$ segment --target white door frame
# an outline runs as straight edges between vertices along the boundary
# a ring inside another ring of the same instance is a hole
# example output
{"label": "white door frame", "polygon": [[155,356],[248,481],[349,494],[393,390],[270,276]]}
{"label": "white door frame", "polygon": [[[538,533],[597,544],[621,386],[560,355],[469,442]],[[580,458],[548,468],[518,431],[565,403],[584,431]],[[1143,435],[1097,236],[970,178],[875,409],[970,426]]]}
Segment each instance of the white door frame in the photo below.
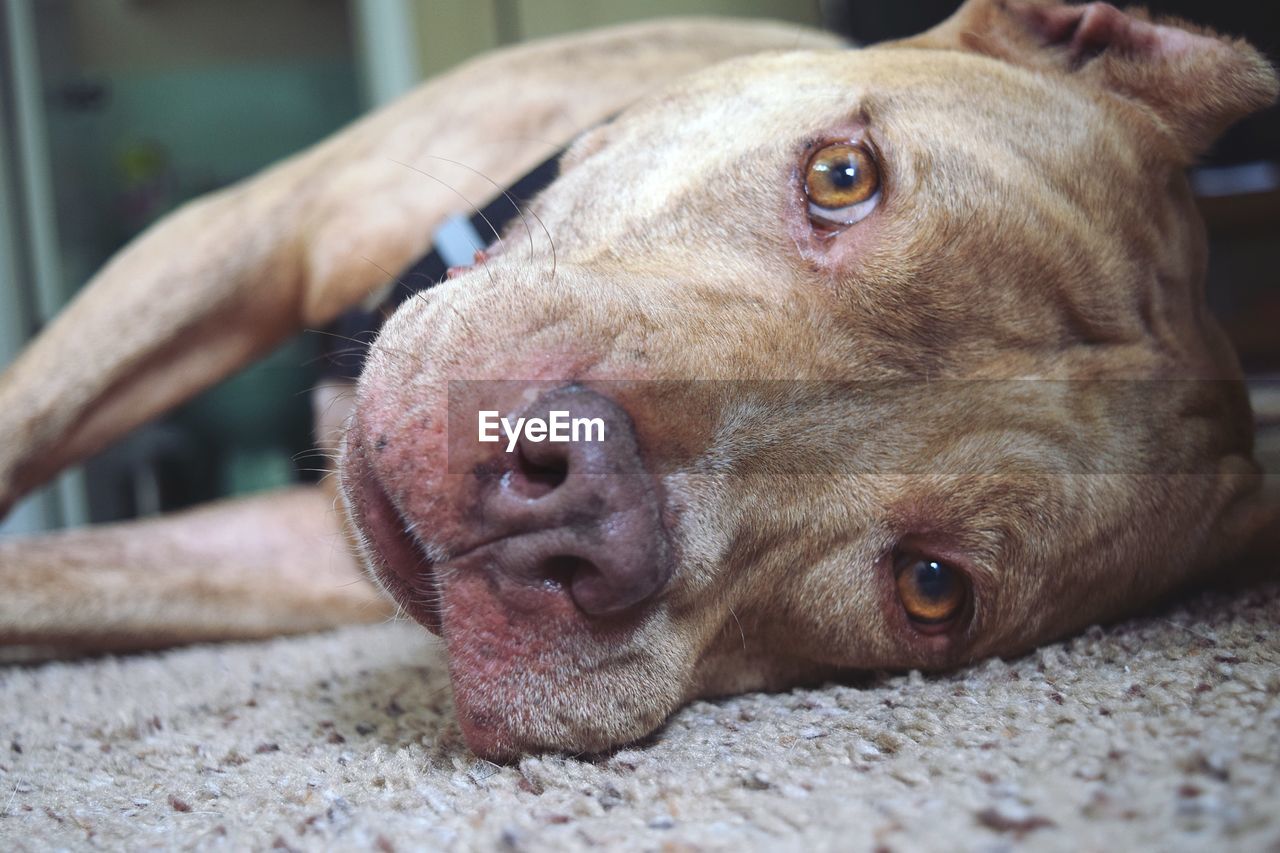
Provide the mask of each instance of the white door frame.
{"label": "white door frame", "polygon": [[351,0],[350,5],[352,21],[356,32],[356,54],[367,107],[373,108],[387,103],[410,89],[421,80],[422,74],[418,51],[413,0]]}
{"label": "white door frame", "polygon": [[[45,108],[45,93],[41,76],[35,20],[36,0],[3,0],[3,42],[0,46],[0,81],[9,81],[6,96],[13,112],[0,111],[0,314],[0,367],[8,364],[22,347],[34,324],[45,325],[61,308],[67,297],[60,256]],[[51,486],[19,505],[0,526],[0,534],[41,530],[87,523],[88,509],[83,471],[77,469],[60,476]]]}

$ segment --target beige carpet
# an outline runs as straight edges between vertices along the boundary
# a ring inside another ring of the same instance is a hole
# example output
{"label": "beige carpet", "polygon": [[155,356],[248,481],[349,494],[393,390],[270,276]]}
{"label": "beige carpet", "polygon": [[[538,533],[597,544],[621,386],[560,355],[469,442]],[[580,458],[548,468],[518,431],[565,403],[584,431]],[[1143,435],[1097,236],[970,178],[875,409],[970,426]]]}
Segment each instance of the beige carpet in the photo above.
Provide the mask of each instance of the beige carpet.
{"label": "beige carpet", "polygon": [[672,851],[703,849],[1006,850],[1280,850],[1280,584],[1204,596],[1155,617],[1099,630],[1012,662],[990,661],[949,677],[877,676],[864,683],[694,704],[649,742],[598,759],[530,758],[515,767],[496,767],[469,756],[450,716],[449,695],[438,652],[419,630],[401,623],[249,645],[198,648],[121,659],[0,669],[0,849],[98,848],[463,849],[556,850],[607,846]]}

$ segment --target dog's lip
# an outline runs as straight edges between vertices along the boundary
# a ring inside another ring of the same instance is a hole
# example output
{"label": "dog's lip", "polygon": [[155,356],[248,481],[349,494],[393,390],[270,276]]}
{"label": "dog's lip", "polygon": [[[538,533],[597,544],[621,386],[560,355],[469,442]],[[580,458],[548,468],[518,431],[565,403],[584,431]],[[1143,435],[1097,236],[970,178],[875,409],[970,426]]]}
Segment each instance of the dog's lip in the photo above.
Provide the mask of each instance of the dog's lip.
{"label": "dog's lip", "polygon": [[430,558],[425,544],[416,534],[367,460],[360,459],[357,463],[359,470],[349,481],[354,481],[359,509],[355,523],[366,541],[371,569],[401,607],[429,631],[438,636],[442,635],[440,590],[436,571],[438,563]]}
{"label": "dog's lip", "polygon": [[[366,463],[357,477],[361,508],[358,525],[366,540],[366,546],[371,552],[370,563],[379,580],[405,612],[435,635],[445,638],[443,623],[444,593],[440,577],[442,571],[485,556],[486,551],[513,537],[507,536],[467,543],[448,550],[447,556],[432,560],[427,544],[414,532],[415,526],[399,508],[375,472]],[[566,589],[546,583],[504,584],[503,600],[507,605],[522,610],[535,610],[545,604],[548,593],[570,597]]]}

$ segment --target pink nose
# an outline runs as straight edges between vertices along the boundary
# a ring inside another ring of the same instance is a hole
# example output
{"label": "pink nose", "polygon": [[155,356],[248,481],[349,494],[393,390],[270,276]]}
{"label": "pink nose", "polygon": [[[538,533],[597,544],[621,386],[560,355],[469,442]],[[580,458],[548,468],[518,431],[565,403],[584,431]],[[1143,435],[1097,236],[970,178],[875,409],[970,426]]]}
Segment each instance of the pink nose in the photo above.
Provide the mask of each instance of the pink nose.
{"label": "pink nose", "polygon": [[526,431],[518,440],[506,472],[483,485],[472,519],[484,540],[494,542],[475,554],[483,568],[527,584],[558,584],[566,588],[581,611],[594,615],[622,611],[655,597],[666,586],[673,568],[672,546],[662,519],[662,506],[657,484],[644,467],[630,416],[615,402],[597,392],[571,386],[544,394],[518,416],[551,421],[551,412],[561,412],[583,424],[574,441],[532,440]]}

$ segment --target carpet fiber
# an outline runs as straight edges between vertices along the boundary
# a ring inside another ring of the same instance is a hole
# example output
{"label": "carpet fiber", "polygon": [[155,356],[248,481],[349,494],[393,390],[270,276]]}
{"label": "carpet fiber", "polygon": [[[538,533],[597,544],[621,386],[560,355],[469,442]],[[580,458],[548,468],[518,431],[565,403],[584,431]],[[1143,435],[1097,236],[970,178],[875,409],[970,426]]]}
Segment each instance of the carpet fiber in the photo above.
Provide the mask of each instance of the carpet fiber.
{"label": "carpet fiber", "polygon": [[478,761],[466,751],[451,715],[447,681],[435,643],[411,625],[393,624],[252,644],[184,649],[161,654],[0,669],[0,849],[193,847],[554,850],[618,846],[671,851],[738,848],[815,849],[1280,850],[1280,584],[1204,595],[1156,616],[1086,633],[1011,662],[989,661],[949,676],[879,675],[860,683],[692,704],[648,742],[591,760],[540,756],[506,768]]}

